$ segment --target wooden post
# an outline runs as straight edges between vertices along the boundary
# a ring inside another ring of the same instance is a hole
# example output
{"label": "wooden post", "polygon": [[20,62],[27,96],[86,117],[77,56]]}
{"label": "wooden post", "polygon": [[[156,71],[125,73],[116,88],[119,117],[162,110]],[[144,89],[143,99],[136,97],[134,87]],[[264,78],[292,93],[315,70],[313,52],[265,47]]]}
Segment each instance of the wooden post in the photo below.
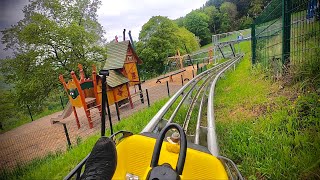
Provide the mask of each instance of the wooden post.
{"label": "wooden post", "polygon": [[146,93],[148,105],[149,108],[150,106],[150,102],[149,98],[148,89],[146,89]]}
{"label": "wooden post", "polygon": [[166,80],[167,90],[168,95],[170,98],[170,93],[168,80],[167,82]]}
{"label": "wooden post", "polygon": [[184,84],[183,79],[183,75],[181,75],[181,79],[182,87]]}
{"label": "wooden post", "polygon": [[93,86],[95,87],[93,87],[95,99],[96,99],[96,104],[100,114],[101,117],[102,113],[101,104],[101,99],[100,101],[97,90],[97,80],[96,75],[95,66],[93,66],[93,70],[92,74]]}
{"label": "wooden post", "polygon": [[71,75],[73,80],[78,90],[82,104],[83,107],[87,117],[90,129],[93,128],[93,125],[90,113],[90,111],[87,106],[85,99],[85,95],[83,90],[82,90],[78,80],[73,70],[71,73]]}
{"label": "wooden post", "polygon": [[[128,93],[128,96],[131,108],[132,110],[134,108],[131,96],[129,86],[127,82],[126,84],[127,89]],[[141,98],[141,97],[140,96],[140,98]],[[142,98],[143,98],[143,97],[142,96]]]}
{"label": "wooden post", "polygon": [[66,137],[69,148],[71,147],[71,143],[70,139],[66,125],[66,123],[63,123],[64,130]]}
{"label": "wooden post", "polygon": [[119,102],[115,102],[116,111],[117,115],[118,121],[120,121],[120,115],[118,103]]}
{"label": "wooden post", "polygon": [[63,101],[61,96],[58,97],[60,97],[60,101],[62,108],[63,110],[64,108],[64,106]]}
{"label": "wooden post", "polygon": [[76,121],[78,129],[80,129],[80,123],[77,115],[76,108],[73,106],[72,106],[75,118],[76,118]]}
{"label": "wooden post", "polygon": [[33,119],[29,105],[27,105],[28,111],[32,121],[33,121]]}

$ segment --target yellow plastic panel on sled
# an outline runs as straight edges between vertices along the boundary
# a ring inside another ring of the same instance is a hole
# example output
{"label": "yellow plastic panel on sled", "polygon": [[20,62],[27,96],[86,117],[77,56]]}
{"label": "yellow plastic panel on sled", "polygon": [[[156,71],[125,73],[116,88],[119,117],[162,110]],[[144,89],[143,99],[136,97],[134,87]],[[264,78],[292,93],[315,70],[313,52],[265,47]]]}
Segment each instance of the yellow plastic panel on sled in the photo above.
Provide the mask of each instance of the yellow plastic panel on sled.
{"label": "yellow plastic panel on sled", "polygon": [[[150,169],[150,164],[155,143],[156,139],[148,137],[141,135],[134,135],[126,138],[117,145],[117,167],[113,179],[126,179],[126,173],[134,174],[140,178],[138,179],[145,179]],[[187,148],[187,152],[185,164],[181,179],[228,179],[226,172],[221,162],[215,157],[209,154],[199,151],[193,149]],[[178,157],[178,154],[173,153],[166,150],[167,142],[163,142],[162,148],[160,154],[159,165],[164,163],[168,163],[175,169]]]}

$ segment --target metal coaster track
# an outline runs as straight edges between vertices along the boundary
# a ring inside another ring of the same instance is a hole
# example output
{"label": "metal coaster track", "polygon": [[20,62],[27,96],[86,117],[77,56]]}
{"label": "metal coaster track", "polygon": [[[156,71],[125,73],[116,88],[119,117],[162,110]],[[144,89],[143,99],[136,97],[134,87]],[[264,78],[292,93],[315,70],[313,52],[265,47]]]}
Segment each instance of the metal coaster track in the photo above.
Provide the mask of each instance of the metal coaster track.
{"label": "metal coaster track", "polygon": [[[221,74],[231,67],[243,57],[243,55],[238,53],[235,57],[211,68],[192,79],[170,98],[168,102],[163,106],[142,131],[143,132],[150,132],[157,133],[168,123],[174,122],[181,125],[188,136],[188,140],[195,144],[199,144],[208,148],[212,155],[219,156],[215,130],[214,115],[214,108],[213,104],[214,96],[214,89],[217,81]],[[178,120],[177,114],[184,117],[183,123],[179,123]],[[197,113],[197,118],[192,118],[193,113]],[[186,113],[183,112],[181,106],[187,109]],[[165,115],[170,119],[164,119]]]}

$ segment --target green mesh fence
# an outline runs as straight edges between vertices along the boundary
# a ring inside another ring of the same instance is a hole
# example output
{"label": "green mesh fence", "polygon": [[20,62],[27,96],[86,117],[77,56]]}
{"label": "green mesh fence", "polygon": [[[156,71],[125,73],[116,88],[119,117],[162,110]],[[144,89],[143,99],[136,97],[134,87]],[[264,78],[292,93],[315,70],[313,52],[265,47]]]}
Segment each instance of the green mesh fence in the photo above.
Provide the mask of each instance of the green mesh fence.
{"label": "green mesh fence", "polygon": [[272,0],[260,15],[256,18],[252,27],[251,35],[252,37],[252,64],[259,63],[264,68],[272,72],[281,74],[286,64],[287,65],[294,65],[308,61],[311,61],[319,56],[320,46],[320,6],[319,0]]}

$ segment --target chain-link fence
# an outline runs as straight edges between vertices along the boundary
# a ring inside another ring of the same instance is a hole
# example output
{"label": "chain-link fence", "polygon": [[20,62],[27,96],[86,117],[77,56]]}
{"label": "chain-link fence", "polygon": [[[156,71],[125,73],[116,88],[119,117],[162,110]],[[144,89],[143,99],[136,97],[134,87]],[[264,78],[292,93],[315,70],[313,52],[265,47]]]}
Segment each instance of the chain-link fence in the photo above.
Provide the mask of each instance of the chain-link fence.
{"label": "chain-link fence", "polygon": [[320,6],[319,0],[272,0],[260,15],[254,20],[254,24],[252,26],[252,60],[253,64],[258,63],[266,70],[276,75],[281,75],[285,67],[289,67],[286,65],[295,65],[303,62],[310,61],[318,57],[320,49]]}

